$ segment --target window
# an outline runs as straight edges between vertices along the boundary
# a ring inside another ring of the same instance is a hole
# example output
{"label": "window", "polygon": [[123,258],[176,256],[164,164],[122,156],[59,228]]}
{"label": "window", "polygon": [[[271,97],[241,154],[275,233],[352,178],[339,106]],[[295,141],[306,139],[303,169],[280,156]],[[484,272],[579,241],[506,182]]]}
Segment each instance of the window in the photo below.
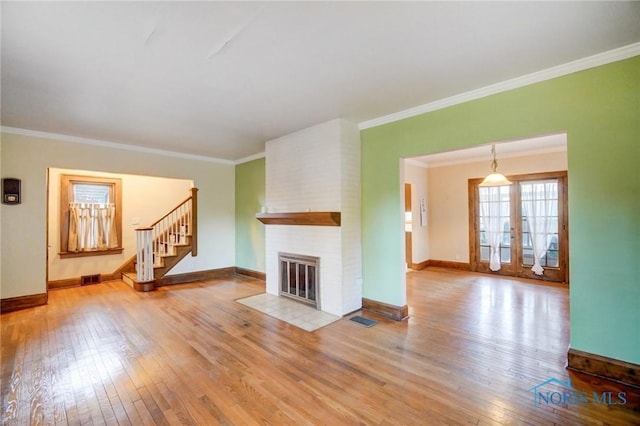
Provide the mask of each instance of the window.
{"label": "window", "polygon": [[68,175],[61,175],[60,207],[60,256],[63,258],[122,253],[122,243],[122,214],[121,179]]}

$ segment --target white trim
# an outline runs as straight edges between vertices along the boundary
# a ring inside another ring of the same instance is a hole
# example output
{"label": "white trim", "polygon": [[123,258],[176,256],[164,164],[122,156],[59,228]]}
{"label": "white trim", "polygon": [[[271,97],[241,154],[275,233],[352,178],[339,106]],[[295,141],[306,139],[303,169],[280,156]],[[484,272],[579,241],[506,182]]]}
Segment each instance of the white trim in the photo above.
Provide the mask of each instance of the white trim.
{"label": "white trim", "polygon": [[248,162],[258,159],[266,157],[266,153],[265,152],[261,152],[261,153],[254,154],[234,161],[234,164],[237,165]]}
{"label": "white trim", "polygon": [[194,160],[234,165],[234,161],[204,156],[189,154],[171,151],[112,142],[60,134],[4,126],[0,126],[0,131],[3,133],[57,140],[65,142],[77,143],[96,146],[133,151]]}
{"label": "white trim", "polygon": [[588,57],[505,81],[422,105],[359,123],[358,128],[362,130],[393,122],[470,101],[544,81],[603,65],[640,55],[640,42],[632,44]]}

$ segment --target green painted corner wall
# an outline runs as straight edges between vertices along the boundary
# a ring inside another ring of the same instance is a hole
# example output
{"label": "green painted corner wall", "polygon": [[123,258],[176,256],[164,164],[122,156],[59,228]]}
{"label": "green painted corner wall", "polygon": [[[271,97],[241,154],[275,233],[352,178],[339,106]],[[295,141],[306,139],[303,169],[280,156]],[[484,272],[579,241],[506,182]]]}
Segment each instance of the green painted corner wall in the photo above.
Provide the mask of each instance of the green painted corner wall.
{"label": "green painted corner wall", "polygon": [[640,57],[636,57],[583,71],[362,131],[362,167],[363,297],[396,305],[404,305],[406,301],[402,254],[403,241],[400,184],[400,158],[451,150],[489,143],[566,131],[568,140],[570,294],[570,338],[572,348],[629,362],[640,364],[640,334],[637,329],[640,319],[640,271],[637,258],[640,253],[640,117]]}
{"label": "green painted corner wall", "polygon": [[236,252],[236,266],[261,272],[266,272],[265,263],[265,232],[264,225],[256,219],[256,215],[265,204],[265,193],[266,189],[265,174],[265,159],[261,158],[237,165],[235,172],[235,188]]}

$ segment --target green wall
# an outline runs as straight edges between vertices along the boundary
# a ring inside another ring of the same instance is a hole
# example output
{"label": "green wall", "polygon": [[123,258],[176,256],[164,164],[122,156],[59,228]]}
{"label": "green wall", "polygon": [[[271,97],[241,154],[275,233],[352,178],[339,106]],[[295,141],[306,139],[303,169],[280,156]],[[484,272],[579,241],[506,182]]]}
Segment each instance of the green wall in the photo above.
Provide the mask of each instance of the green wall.
{"label": "green wall", "polygon": [[235,198],[236,242],[236,266],[261,272],[266,272],[265,265],[265,234],[264,225],[256,219],[256,215],[265,204],[265,159],[261,158],[237,165],[235,173],[235,185],[236,189]]}
{"label": "green wall", "polygon": [[363,297],[396,305],[406,304],[402,254],[403,234],[400,204],[400,157],[432,153],[493,142],[567,131],[568,143],[571,348],[640,364],[640,274],[638,257],[640,252],[640,56],[629,59],[591,69],[362,131]]}

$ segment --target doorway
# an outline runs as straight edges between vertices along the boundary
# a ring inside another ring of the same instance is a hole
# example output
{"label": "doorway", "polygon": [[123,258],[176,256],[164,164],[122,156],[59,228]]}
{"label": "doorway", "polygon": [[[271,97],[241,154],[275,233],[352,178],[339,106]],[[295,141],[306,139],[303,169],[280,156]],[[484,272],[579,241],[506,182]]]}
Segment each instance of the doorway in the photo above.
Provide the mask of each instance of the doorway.
{"label": "doorway", "polygon": [[473,271],[559,282],[568,282],[567,172],[554,172],[509,176],[513,185],[493,187],[479,187],[480,179],[469,179],[469,220],[470,266]]}
{"label": "doorway", "polygon": [[413,266],[412,239],[412,199],[411,197],[412,187],[410,183],[404,183],[404,196],[405,203],[404,207],[405,223],[405,254],[406,258],[405,260],[407,269],[412,268]]}

